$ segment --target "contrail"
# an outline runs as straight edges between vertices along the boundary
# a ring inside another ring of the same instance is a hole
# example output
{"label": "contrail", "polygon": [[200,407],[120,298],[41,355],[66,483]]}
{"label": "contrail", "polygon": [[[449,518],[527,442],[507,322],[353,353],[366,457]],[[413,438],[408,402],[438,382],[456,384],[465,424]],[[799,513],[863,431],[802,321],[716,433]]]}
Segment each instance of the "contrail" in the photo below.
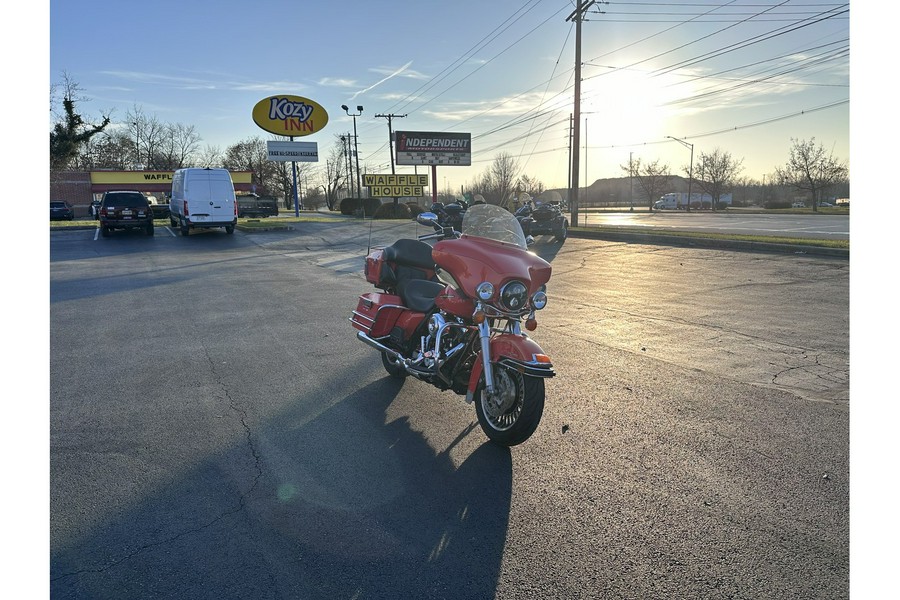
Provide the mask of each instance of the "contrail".
{"label": "contrail", "polygon": [[410,61],[404,65],[394,72],[369,87],[359,91],[355,92],[350,99],[351,102],[354,99],[359,95],[367,92],[373,89],[379,85],[396,76],[400,74],[407,69],[411,65],[413,61]]}

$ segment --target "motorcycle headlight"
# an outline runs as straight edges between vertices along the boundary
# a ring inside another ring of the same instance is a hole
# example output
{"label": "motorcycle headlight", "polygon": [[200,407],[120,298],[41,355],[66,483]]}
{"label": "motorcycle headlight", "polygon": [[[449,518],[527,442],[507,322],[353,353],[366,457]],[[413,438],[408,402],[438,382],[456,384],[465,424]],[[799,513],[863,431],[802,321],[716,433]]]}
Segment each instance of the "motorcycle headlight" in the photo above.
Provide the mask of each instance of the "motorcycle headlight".
{"label": "motorcycle headlight", "polygon": [[537,292],[532,296],[531,300],[531,304],[534,309],[539,310],[543,309],[546,305],[547,301],[547,296],[545,292],[541,290]]}
{"label": "motorcycle headlight", "polygon": [[476,287],[476,292],[480,300],[484,301],[488,301],[493,297],[494,293],[494,286],[489,282],[482,282]]}
{"label": "motorcycle headlight", "polygon": [[525,306],[528,299],[528,290],[526,285],[519,281],[511,281],[502,287],[500,291],[500,303],[503,308],[509,311],[516,312],[521,311]]}

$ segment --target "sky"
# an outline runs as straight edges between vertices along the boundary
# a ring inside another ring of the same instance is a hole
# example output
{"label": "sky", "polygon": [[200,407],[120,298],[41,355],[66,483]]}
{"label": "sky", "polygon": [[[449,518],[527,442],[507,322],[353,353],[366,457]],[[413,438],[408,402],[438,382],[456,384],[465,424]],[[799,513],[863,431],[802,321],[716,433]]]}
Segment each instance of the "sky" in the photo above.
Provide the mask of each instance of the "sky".
{"label": "sky", "polygon": [[[516,158],[522,174],[540,180],[548,189],[568,184],[569,136],[574,94],[575,30],[572,0],[413,1],[409,0],[323,2],[164,0],[148,3],[97,0],[77,2],[55,0],[49,4],[49,83],[61,82],[64,73],[78,83],[85,98],[78,108],[90,120],[111,113],[114,127],[121,127],[136,109],[165,123],[193,124],[203,146],[224,148],[251,137],[272,138],[250,118],[254,104],[274,94],[290,94],[313,100],[327,109],[330,121],[322,131],[298,140],[317,142],[322,161],[340,134],[352,134],[354,123],[340,106],[364,107],[356,121],[360,164],[364,172],[390,173],[388,121],[375,114],[406,115],[392,119],[393,130],[470,133],[472,137],[472,167],[438,167],[437,185],[440,192],[474,182],[502,151]],[[693,0],[689,2],[595,2],[582,25],[581,186],[603,177],[620,177],[629,159],[668,164],[674,174],[688,167],[693,143],[695,165],[700,155],[720,148],[742,162],[744,175],[761,181],[787,162],[792,141],[814,139],[850,164],[849,4],[801,0]],[[304,164],[308,177],[324,166]],[[413,167],[397,167],[397,173],[413,172]]]}

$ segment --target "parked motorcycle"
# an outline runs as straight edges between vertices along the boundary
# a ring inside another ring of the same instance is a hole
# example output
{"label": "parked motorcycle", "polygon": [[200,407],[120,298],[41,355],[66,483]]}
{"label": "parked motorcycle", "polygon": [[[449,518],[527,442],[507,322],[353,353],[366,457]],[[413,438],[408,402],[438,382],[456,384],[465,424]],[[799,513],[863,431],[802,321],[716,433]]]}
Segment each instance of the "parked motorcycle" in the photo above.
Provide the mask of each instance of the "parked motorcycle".
{"label": "parked motorcycle", "polygon": [[536,204],[532,201],[528,201],[514,213],[526,235],[536,236],[543,234],[553,235],[556,240],[561,242],[566,240],[569,223],[558,203],[550,202],[538,203]]}
{"label": "parked motorcycle", "polygon": [[[524,442],[534,433],[542,415],[545,397],[544,380],[555,375],[550,358],[521,328],[533,331],[537,325],[535,313],[547,304],[546,284],[551,276],[551,265],[527,250],[527,239],[513,214],[494,205],[478,204],[467,209],[460,231],[440,226],[435,213],[421,213],[417,222],[434,227],[436,232],[413,239],[401,239],[384,248],[375,249],[366,257],[365,278],[382,292],[362,293],[350,319],[360,341],[381,352],[384,367],[390,376],[401,379],[411,375],[442,390],[450,390],[474,402],[478,423],[491,441],[508,447]],[[432,247],[423,240],[437,240]]]}
{"label": "parked motorcycle", "polygon": [[445,204],[441,202],[432,203],[431,212],[437,215],[437,221],[440,226],[445,227],[450,227],[457,231],[461,230],[463,220],[468,204],[463,200],[457,200],[457,201]]}

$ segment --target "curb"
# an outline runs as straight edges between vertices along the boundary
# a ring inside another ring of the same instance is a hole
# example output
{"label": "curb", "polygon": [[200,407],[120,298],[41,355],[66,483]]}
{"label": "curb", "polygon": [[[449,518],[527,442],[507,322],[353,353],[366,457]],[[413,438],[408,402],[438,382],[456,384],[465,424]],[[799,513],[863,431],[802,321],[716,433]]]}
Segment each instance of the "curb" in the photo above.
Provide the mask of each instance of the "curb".
{"label": "curb", "polygon": [[719,239],[658,234],[649,234],[603,230],[592,231],[576,230],[570,228],[567,236],[582,238],[645,244],[745,251],[790,254],[799,254],[838,257],[848,259],[850,253],[849,249],[835,248],[807,245],[787,244],[742,240]]}
{"label": "curb", "polygon": [[292,231],[296,228],[290,225],[269,226],[263,227],[251,227],[244,225],[236,225],[235,229],[247,233],[263,232],[282,231]]}

